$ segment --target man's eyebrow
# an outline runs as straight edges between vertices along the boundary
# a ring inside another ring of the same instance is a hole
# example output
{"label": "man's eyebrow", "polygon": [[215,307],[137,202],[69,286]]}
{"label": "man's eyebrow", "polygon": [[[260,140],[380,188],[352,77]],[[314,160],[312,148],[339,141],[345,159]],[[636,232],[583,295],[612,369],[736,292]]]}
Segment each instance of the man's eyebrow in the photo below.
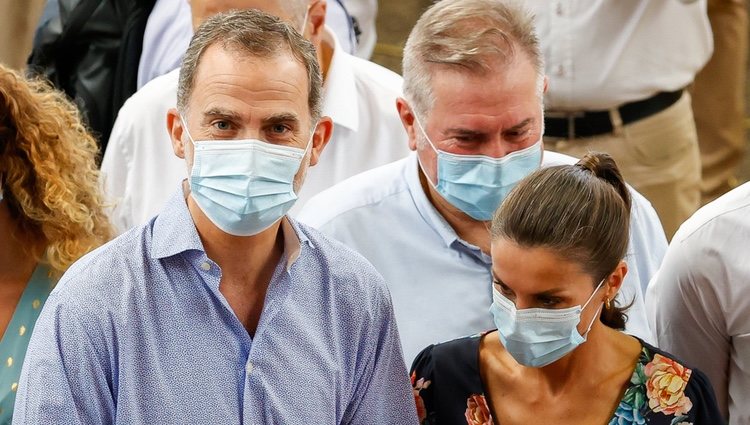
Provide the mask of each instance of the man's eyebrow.
{"label": "man's eyebrow", "polygon": [[221,108],[211,108],[203,113],[203,117],[218,117],[230,119],[235,120],[240,120],[241,116],[236,112],[229,110]]}
{"label": "man's eyebrow", "polygon": [[520,123],[513,126],[505,130],[506,131],[516,131],[522,129],[528,125],[533,121],[533,118],[527,118]]}
{"label": "man's eyebrow", "polygon": [[263,121],[267,123],[273,123],[286,122],[299,123],[300,120],[297,114],[291,113],[277,113],[279,114],[274,114],[263,119]]}
{"label": "man's eyebrow", "polygon": [[443,133],[447,135],[452,134],[450,135],[473,136],[480,136],[485,134],[484,132],[472,130],[464,128],[448,128],[450,129],[446,129]]}

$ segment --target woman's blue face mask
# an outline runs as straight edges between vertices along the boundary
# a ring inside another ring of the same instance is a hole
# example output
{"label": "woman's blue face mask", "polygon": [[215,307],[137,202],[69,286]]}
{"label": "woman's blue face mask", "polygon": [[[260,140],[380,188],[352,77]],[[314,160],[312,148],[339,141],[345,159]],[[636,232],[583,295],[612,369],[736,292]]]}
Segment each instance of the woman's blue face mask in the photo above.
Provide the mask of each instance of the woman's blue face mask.
{"label": "woman's blue face mask", "polygon": [[558,360],[586,341],[587,336],[598,316],[601,304],[585,332],[582,336],[576,328],[580,321],[582,312],[602,286],[606,279],[603,279],[583,306],[580,305],[563,309],[532,308],[517,310],[513,302],[503,295],[493,285],[493,303],[490,308],[498,333],[501,342],[510,355],[520,364],[531,367],[543,367]]}

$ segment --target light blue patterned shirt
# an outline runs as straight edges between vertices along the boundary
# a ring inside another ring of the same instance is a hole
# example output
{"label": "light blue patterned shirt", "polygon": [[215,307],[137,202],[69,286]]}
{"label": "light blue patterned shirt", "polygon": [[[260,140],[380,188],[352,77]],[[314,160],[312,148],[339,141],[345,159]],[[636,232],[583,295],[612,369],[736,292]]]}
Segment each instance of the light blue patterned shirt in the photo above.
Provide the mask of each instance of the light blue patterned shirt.
{"label": "light blue patterned shirt", "polygon": [[174,195],[160,215],[83,258],[67,272],[48,299],[33,331],[16,399],[14,424],[416,424],[416,413],[389,296],[382,277],[360,255],[306,227],[284,219],[285,252],[271,279],[257,331],[252,339],[219,291],[221,269],[206,255],[181,192]]}

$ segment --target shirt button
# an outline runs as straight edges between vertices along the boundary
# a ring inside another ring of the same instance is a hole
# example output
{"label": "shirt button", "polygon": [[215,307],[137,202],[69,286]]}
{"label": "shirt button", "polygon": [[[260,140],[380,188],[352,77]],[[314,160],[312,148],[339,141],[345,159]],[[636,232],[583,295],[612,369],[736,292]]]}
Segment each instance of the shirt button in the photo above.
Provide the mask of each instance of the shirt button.
{"label": "shirt button", "polygon": [[555,11],[557,15],[558,16],[562,16],[564,13],[564,11],[562,3],[557,3],[556,6]]}
{"label": "shirt button", "polygon": [[211,269],[211,265],[207,262],[203,262],[200,266],[202,270],[207,271],[209,271]]}
{"label": "shirt button", "polygon": [[248,362],[246,366],[246,370],[247,374],[251,374],[253,370],[254,367],[252,362]]}

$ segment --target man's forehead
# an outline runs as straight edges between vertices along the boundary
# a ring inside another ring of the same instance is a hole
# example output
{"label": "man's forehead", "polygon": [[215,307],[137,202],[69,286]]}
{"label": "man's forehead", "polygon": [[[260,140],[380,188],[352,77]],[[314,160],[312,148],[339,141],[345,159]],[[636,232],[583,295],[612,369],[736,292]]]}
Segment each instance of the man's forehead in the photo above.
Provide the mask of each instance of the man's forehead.
{"label": "man's forehead", "polygon": [[200,108],[220,107],[222,102],[235,97],[240,102],[271,105],[279,103],[307,103],[307,84],[306,71],[302,64],[286,49],[267,57],[259,57],[249,52],[243,51],[241,47],[228,48],[219,43],[215,43],[207,48],[199,62],[194,81],[195,89],[189,103],[199,102],[205,105]]}

